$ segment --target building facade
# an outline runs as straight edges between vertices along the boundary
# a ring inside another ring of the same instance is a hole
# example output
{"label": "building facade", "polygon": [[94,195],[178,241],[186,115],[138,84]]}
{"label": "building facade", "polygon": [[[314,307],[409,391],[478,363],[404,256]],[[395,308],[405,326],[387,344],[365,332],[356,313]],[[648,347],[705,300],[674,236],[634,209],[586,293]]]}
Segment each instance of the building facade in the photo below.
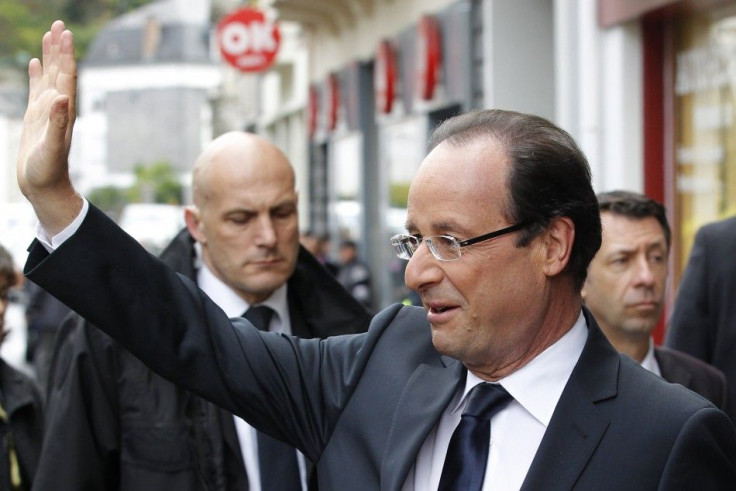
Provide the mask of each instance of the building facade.
{"label": "building facade", "polygon": [[[695,232],[701,224],[734,213],[734,147],[736,140],[732,124],[734,71],[734,6],[731,0],[444,0],[273,0],[266,2],[280,20],[300,23],[309,83],[299,118],[291,118],[291,141],[302,139],[306,154],[308,218],[309,228],[358,239],[379,283],[382,305],[401,299],[401,265],[394,262],[387,238],[403,225],[406,188],[425,152],[428,133],[445,117],[467,109],[496,107],[544,115],[572,133],[590,160],[596,190],[628,189],[644,192],[666,203],[674,232],[669,298],[670,307]],[[268,127],[273,127],[280,118],[271,116]]]}

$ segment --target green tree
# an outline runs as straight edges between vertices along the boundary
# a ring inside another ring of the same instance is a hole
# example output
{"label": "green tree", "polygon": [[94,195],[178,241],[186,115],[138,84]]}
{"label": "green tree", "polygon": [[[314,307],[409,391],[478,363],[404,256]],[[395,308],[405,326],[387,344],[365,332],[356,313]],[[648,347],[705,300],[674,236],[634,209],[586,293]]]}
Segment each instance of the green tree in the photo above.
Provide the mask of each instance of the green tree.
{"label": "green tree", "polygon": [[134,172],[136,177],[136,181],[130,191],[130,197],[132,202],[148,202],[168,204],[181,204],[183,188],[176,176],[169,162],[165,161],[158,161],[146,166],[140,164],[135,166]]}
{"label": "green tree", "polygon": [[86,197],[92,203],[114,219],[117,220],[124,206],[130,202],[130,193],[128,188],[124,188],[113,186],[103,186],[105,187],[96,188],[90,191]]}
{"label": "green tree", "polygon": [[31,57],[41,57],[41,49],[39,41],[55,19],[63,19],[75,35],[75,45],[78,59],[82,59],[95,36],[104,25],[115,17],[146,4],[152,0],[0,0],[0,64],[20,67],[24,69]]}

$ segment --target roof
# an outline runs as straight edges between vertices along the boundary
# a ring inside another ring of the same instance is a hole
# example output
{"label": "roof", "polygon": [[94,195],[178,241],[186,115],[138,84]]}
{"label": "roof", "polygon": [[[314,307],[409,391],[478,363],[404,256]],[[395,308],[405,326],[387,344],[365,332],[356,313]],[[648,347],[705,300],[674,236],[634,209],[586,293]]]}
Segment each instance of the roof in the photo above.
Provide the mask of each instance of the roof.
{"label": "roof", "polygon": [[85,67],[132,64],[165,63],[210,63],[210,0],[158,0],[117,18],[109,23],[101,30],[92,43],[84,60]]}

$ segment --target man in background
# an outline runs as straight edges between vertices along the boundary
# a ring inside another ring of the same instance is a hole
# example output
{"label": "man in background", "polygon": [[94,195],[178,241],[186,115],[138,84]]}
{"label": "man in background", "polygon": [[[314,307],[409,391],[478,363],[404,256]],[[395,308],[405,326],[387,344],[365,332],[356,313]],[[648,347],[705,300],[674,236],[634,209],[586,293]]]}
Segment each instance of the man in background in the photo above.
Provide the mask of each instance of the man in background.
{"label": "man in background", "polygon": [[654,345],[652,334],[660,318],[663,309],[671,238],[671,232],[663,205],[641,194],[627,191],[611,191],[598,195],[603,233],[602,246],[589,265],[587,278],[582,292],[585,303],[614,347],[635,360],[645,368],[672,383],[678,383],[707,398],[723,411],[727,410],[727,389],[724,375],[710,365],[683,353]]}
{"label": "man in background", "polygon": [[55,340],[60,326],[65,317],[71,312],[69,308],[46,291],[29,280],[24,285],[27,301],[25,312],[27,324],[27,336],[26,361],[32,364],[40,387],[44,394],[47,390],[48,374]]}
{"label": "man in background", "polygon": [[687,265],[682,277],[665,339],[666,346],[683,351],[720,369],[726,375],[729,391],[729,404],[732,409],[731,419],[736,423],[736,216],[705,225],[697,232]]}
{"label": "man in background", "polygon": [[329,256],[330,240],[328,234],[317,234],[310,230],[307,230],[301,234],[300,240],[303,246],[333,275],[337,274],[339,268],[337,264],[332,261]]}
{"label": "man in background", "polygon": [[362,303],[367,309],[373,309],[373,294],[370,269],[360,258],[358,254],[358,247],[356,242],[348,239],[341,242],[339,248],[339,265],[337,273],[337,279],[352,295],[355,299]]}
{"label": "man in background", "polygon": [[[259,433],[239,418],[179,388],[155,374],[113,340],[82,319],[70,319],[63,329],[55,361],[49,404],[49,427],[40,466],[38,489],[79,489],[138,490],[142,489],[288,491],[306,489],[308,465],[296,450]],[[364,331],[370,316],[305,249],[299,247],[297,200],[294,172],[286,157],[275,146],[252,134],[232,131],[214,140],[204,151],[193,168],[193,204],[185,211],[186,226],[160,256],[171,268],[195,281],[230,317],[242,316],[252,305],[267,313],[260,328],[308,338]]]}
{"label": "man in background", "polygon": [[[0,358],[0,489],[19,491],[30,490],[36,473],[43,436],[44,419],[42,398],[38,387],[32,379],[11,366]],[[9,303],[9,291],[17,284],[19,276],[11,255],[4,247],[0,245],[0,345],[7,335],[5,320],[6,309]]]}

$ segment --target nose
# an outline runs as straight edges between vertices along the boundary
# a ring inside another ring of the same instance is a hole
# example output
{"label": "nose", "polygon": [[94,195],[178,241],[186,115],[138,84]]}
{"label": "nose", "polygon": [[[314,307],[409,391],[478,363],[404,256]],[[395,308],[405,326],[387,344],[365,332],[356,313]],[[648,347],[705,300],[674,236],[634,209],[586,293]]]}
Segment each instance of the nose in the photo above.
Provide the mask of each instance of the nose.
{"label": "nose", "polygon": [[420,291],[428,287],[441,281],[443,272],[438,263],[424,241],[416,250],[408,262],[405,272],[405,283],[408,288],[416,291]]}
{"label": "nose", "polygon": [[270,216],[267,215],[260,218],[258,222],[258,228],[256,236],[256,244],[260,246],[271,247],[275,245],[277,240],[277,232],[273,221]]}
{"label": "nose", "polygon": [[654,272],[650,263],[646,256],[642,256],[637,259],[636,279],[636,283],[639,285],[646,286],[648,287],[654,285],[655,281],[655,277]]}

